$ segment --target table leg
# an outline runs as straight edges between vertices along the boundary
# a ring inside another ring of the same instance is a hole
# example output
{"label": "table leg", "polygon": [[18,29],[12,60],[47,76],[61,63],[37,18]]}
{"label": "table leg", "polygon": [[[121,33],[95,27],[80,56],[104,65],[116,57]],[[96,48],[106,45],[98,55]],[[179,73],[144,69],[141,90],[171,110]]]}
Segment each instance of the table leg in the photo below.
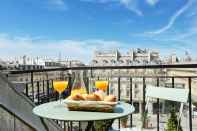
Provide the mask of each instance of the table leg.
{"label": "table leg", "polygon": [[112,118],[112,120],[98,121],[95,122],[97,123],[92,122],[88,122],[88,127],[87,125],[86,131],[107,131],[112,128],[112,125],[114,121]]}
{"label": "table leg", "polygon": [[108,130],[113,127],[112,126],[112,125],[114,121],[114,119],[110,120],[106,120],[105,123],[106,121],[105,129]]}
{"label": "table leg", "polygon": [[91,131],[92,128],[92,131],[96,131],[94,125],[94,121],[89,121],[87,126],[85,130],[86,131]]}

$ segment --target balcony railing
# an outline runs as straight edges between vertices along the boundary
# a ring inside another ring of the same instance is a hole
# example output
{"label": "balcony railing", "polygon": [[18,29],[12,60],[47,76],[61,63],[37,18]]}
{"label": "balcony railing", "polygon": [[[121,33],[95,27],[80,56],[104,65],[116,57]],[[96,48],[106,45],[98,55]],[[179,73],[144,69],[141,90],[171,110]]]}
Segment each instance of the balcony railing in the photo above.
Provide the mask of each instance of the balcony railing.
{"label": "balcony railing", "polygon": [[[191,131],[197,129],[193,124],[192,107],[192,95],[196,92],[192,92],[196,82],[197,74],[195,76],[195,71],[197,68],[197,64],[179,64],[177,65],[161,65],[123,66],[102,66],[92,67],[88,66],[80,67],[58,68],[52,69],[30,70],[20,71],[10,71],[7,76],[11,81],[18,77],[22,74],[26,74],[28,81],[24,83],[25,85],[23,93],[38,105],[47,102],[53,101],[58,99],[58,95],[53,89],[53,80],[58,79],[65,80],[65,79],[69,81],[68,91],[64,93],[64,97],[66,97],[70,94],[74,75],[72,75],[72,71],[81,70],[86,71],[84,81],[90,92],[94,81],[100,79],[105,79],[109,80],[110,85],[108,89],[107,94],[111,93],[117,96],[118,100],[125,100],[135,106],[140,105],[140,107],[135,107],[137,112],[139,110],[143,113],[145,110],[146,99],[145,97],[146,93],[145,90],[147,85],[150,84],[157,86],[167,86],[171,88],[188,88],[189,90],[188,111],[186,121],[190,121],[184,129]],[[153,117],[157,118],[153,120],[152,125],[158,131],[163,130],[161,126],[162,120],[161,122],[162,117],[160,117],[165,115],[164,111],[161,112],[160,106],[163,101],[157,99],[152,101],[154,104],[153,108],[155,115],[154,113]],[[166,70],[170,69],[194,69],[194,75],[169,75]],[[61,127],[70,130],[75,126],[79,129],[81,129],[81,123],[60,121],[56,121]],[[127,124],[131,127],[137,125],[136,119],[140,119],[140,116],[136,114],[132,114],[129,118],[129,124]],[[125,70],[129,73],[117,73],[117,71]],[[118,120],[117,124],[119,129],[121,127],[120,120]],[[147,70],[152,70],[155,72],[147,74]],[[107,73],[99,73],[100,71],[104,71],[107,70]],[[56,76],[50,76],[55,72]],[[142,86],[136,87],[136,83]],[[130,93],[124,94],[125,90]],[[123,88],[124,83],[126,83],[126,87]],[[141,73],[137,74],[139,69]],[[164,73],[160,70],[165,70]]]}

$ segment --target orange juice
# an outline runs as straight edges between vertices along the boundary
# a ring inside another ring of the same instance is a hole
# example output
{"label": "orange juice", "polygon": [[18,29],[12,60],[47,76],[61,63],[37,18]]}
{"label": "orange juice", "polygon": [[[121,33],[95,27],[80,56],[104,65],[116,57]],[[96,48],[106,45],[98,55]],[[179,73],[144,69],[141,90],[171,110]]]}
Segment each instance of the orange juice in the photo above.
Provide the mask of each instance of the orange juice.
{"label": "orange juice", "polygon": [[108,81],[96,81],[95,84],[96,88],[98,88],[100,90],[106,91],[108,87]]}
{"label": "orange juice", "polygon": [[72,96],[78,94],[87,94],[86,88],[84,87],[79,87],[81,88],[76,88],[71,91],[71,94]]}
{"label": "orange juice", "polygon": [[54,81],[53,84],[54,89],[59,93],[61,93],[66,89],[68,85],[68,81]]}

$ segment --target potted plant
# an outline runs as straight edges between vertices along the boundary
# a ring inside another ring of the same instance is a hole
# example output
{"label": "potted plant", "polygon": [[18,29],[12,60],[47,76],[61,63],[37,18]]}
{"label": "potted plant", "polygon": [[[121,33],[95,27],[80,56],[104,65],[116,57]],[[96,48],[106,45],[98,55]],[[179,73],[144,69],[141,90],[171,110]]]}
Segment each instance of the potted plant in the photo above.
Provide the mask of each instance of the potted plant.
{"label": "potted plant", "polygon": [[[172,110],[170,112],[170,118],[168,120],[167,124],[167,128],[164,130],[166,131],[183,131],[181,125],[179,124],[178,123],[178,121],[176,113],[174,108],[172,108]],[[177,126],[178,128],[178,130],[177,130]],[[180,120],[179,122],[180,123]],[[178,126],[179,125],[179,128]]]}
{"label": "potted plant", "polygon": [[142,118],[142,128],[148,128],[149,119],[148,115],[148,111],[144,111],[146,112],[142,113],[141,120]]}

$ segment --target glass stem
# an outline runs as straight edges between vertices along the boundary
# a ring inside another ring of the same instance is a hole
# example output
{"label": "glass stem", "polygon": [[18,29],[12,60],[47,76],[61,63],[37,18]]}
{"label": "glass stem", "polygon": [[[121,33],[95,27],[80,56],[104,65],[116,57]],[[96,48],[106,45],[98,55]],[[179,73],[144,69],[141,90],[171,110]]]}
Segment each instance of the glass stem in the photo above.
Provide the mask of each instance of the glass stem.
{"label": "glass stem", "polygon": [[61,93],[59,93],[59,97],[60,103],[61,105]]}

